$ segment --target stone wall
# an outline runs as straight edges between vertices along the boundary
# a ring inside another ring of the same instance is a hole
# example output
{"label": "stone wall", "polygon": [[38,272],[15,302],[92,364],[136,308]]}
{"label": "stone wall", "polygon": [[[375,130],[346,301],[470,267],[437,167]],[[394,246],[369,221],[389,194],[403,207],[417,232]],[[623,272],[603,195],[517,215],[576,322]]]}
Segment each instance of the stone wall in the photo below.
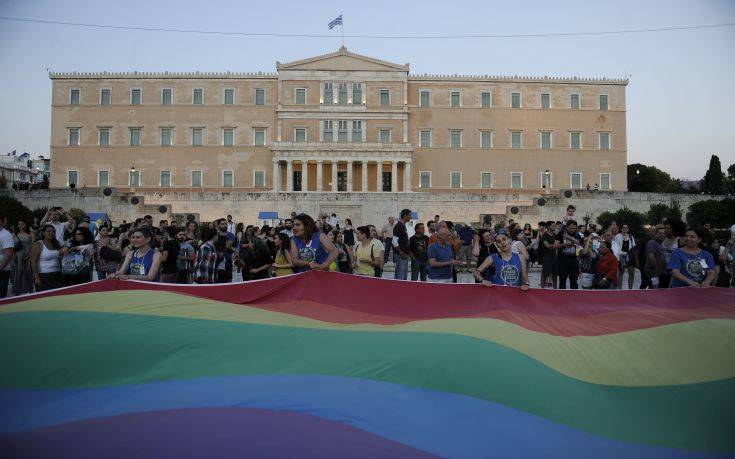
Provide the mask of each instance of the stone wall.
{"label": "stone wall", "polygon": [[[426,221],[438,213],[442,218],[460,222],[477,222],[484,213],[511,218],[522,223],[530,222],[535,228],[537,221],[557,220],[563,217],[567,204],[575,204],[579,219],[589,213],[593,219],[604,211],[626,207],[639,212],[649,211],[651,204],[679,202],[684,214],[692,203],[705,199],[724,198],[711,196],[624,192],[575,191],[570,198],[559,195],[525,193],[509,194],[504,193],[483,195],[462,193],[323,193],[170,192],[113,193],[110,197],[103,196],[101,188],[84,188],[75,190],[63,189],[24,191],[0,191],[14,197],[31,209],[46,206],[61,206],[65,208],[79,208],[87,212],[107,212],[114,222],[129,221],[146,214],[154,215],[154,219],[184,219],[187,214],[192,214],[200,221],[207,221],[231,214],[235,221],[262,224],[258,219],[259,211],[276,211],[280,217],[287,217],[293,211],[316,215],[320,213],[336,213],[339,218],[351,217],[354,224],[381,224],[390,215],[397,215],[402,208],[409,208],[417,212],[421,221]],[[539,206],[537,200],[542,197],[546,200],[545,206]],[[140,202],[136,206],[129,202],[136,196]],[[159,212],[160,206],[165,206],[165,212]]]}

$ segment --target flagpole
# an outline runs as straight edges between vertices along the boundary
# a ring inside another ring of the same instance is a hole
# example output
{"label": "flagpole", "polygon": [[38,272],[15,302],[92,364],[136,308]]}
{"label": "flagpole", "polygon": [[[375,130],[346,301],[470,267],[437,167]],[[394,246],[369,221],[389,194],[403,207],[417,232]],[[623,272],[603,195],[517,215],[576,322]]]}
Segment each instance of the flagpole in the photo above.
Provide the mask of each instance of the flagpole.
{"label": "flagpole", "polygon": [[342,40],[342,47],[346,46],[345,45],[344,38],[344,27],[343,25],[344,21],[343,12],[341,12],[340,15],[342,18],[340,25],[341,26]]}

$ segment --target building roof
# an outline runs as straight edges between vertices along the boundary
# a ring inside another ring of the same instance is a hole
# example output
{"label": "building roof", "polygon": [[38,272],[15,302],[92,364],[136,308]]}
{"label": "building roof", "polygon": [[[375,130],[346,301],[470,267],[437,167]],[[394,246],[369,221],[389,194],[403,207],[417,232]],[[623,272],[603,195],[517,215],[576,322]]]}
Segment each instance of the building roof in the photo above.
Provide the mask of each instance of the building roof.
{"label": "building roof", "polygon": [[[318,63],[324,64],[342,58],[341,62],[356,62],[372,64],[378,69],[405,71],[409,72],[409,64],[407,63],[402,65],[362,55],[348,51],[346,47],[342,46],[337,51],[296,61],[285,63],[276,62],[276,66],[277,70],[285,69],[316,68],[308,65]],[[343,70],[350,70],[349,67]]]}

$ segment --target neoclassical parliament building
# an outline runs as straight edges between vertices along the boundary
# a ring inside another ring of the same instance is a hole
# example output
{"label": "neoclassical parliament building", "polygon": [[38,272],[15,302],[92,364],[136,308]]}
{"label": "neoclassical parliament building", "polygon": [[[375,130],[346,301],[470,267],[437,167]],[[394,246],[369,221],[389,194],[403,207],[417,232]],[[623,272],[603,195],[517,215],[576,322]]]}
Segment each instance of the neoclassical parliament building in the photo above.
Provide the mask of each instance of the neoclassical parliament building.
{"label": "neoclassical parliament building", "polygon": [[412,75],[408,64],[397,64],[356,54],[343,47],[336,52],[287,63],[276,62],[276,73],[107,73],[53,73],[51,132],[52,187],[132,189],[146,191],[335,192],[461,192],[474,194],[520,192],[541,193],[572,189],[626,190],[626,79],[605,79],[471,75]]}

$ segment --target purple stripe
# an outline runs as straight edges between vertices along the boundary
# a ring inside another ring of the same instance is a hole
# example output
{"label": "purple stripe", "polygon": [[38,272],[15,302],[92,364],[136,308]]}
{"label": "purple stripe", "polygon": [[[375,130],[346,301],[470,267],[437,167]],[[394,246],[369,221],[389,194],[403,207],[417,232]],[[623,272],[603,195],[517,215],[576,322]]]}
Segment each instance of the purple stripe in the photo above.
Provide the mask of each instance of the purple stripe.
{"label": "purple stripe", "polygon": [[295,457],[384,457],[409,458],[435,457],[430,454],[368,432],[337,422],[323,419],[300,413],[247,408],[203,408],[199,409],[180,409],[129,414],[68,423],[0,437],[0,457],[58,458],[62,457],[87,458],[163,458],[167,457],[186,458],[236,458],[255,457],[262,458]]}

